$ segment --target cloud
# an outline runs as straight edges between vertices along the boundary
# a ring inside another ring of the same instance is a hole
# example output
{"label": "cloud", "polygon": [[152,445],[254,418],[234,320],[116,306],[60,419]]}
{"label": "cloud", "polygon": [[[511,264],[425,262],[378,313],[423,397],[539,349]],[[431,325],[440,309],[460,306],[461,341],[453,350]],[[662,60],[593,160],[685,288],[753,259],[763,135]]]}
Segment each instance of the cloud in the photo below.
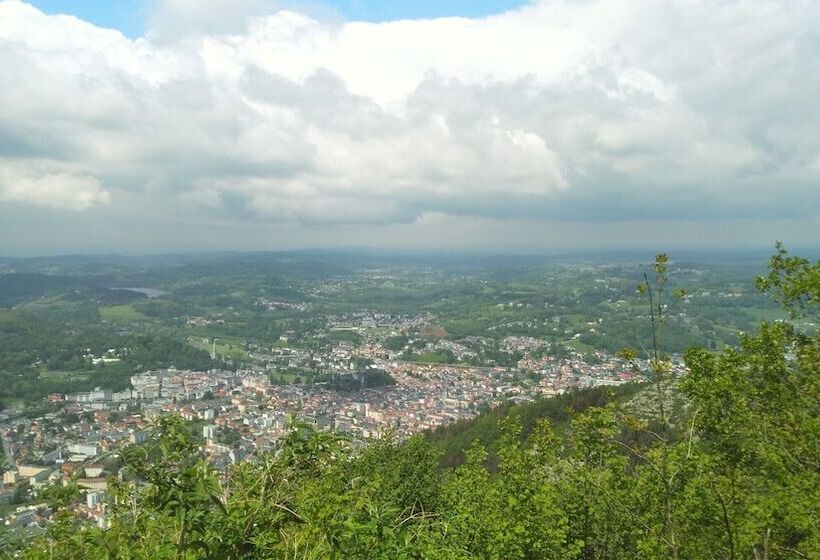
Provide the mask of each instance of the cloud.
{"label": "cloud", "polygon": [[434,215],[536,220],[600,220],[760,218],[814,218],[820,207],[818,163],[820,119],[814,96],[820,85],[820,4],[810,1],[638,2],[545,0],[495,16],[377,23],[351,22],[293,10],[296,4],[255,0],[207,3],[173,0],[152,2],[147,36],[134,40],[70,17],[45,15],[22,2],[0,1],[0,164],[3,201],[74,210],[142,201],[145,213],[173,211],[236,222],[319,224],[403,224]]}
{"label": "cloud", "polygon": [[60,170],[49,171],[47,166],[40,162],[24,164],[4,162],[0,159],[0,201],[20,202],[53,209],[75,211],[85,210],[109,202],[109,194],[95,177],[83,174]]}
{"label": "cloud", "polygon": [[179,40],[186,37],[230,33],[235,34],[246,33],[249,18],[272,15],[284,10],[296,11],[322,20],[340,22],[342,18],[337,10],[321,2],[308,0],[209,0],[205,2],[198,0],[148,0],[146,4],[148,37],[158,42]]}

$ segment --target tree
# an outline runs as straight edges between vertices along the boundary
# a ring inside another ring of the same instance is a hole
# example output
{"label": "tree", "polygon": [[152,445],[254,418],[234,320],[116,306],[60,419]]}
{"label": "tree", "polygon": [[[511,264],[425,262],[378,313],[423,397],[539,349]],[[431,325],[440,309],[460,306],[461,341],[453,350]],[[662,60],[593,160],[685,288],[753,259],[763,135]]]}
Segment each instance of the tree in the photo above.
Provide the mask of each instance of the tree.
{"label": "tree", "polygon": [[790,255],[780,241],[776,245],[776,252],[769,262],[769,271],[767,275],[758,277],[755,284],[761,291],[771,293],[775,299],[789,311],[792,317],[811,316],[817,316],[820,306],[820,260],[813,264],[807,259]]}
{"label": "tree", "polygon": [[26,477],[18,482],[15,488],[11,501],[12,504],[19,504],[24,502],[28,500],[31,489],[29,481]]}
{"label": "tree", "polygon": [[80,489],[75,480],[71,480],[66,484],[53,484],[45,487],[38,492],[38,498],[44,500],[53,508],[65,507],[72,503],[79,501],[81,496]]}
{"label": "tree", "polygon": [[[680,384],[694,404],[700,445],[710,461],[713,492],[720,506],[726,541],[732,557],[751,553],[755,558],[816,557],[820,552],[820,536],[812,524],[817,515],[817,499],[820,486],[820,398],[820,333],[808,334],[787,323],[763,323],[757,334],[742,337],[740,347],[715,356],[703,350],[692,350],[685,357],[692,373]],[[769,275],[757,283],[760,288],[773,294],[795,318],[815,315],[820,301],[820,262],[811,265],[807,260],[793,257],[779,244],[769,264]]]}

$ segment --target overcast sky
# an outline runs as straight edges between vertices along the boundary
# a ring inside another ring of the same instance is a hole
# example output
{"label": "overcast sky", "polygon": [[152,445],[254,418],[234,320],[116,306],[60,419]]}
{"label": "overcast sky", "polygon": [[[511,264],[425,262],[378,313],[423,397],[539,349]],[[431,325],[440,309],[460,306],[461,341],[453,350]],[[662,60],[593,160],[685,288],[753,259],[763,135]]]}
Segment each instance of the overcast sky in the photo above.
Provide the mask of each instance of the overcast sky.
{"label": "overcast sky", "polygon": [[820,239],[820,3],[815,0],[667,1],[543,0],[516,7],[516,2],[452,2],[450,12],[421,1],[413,11],[379,10],[380,2],[273,2],[266,0],[160,0],[130,3],[118,17],[85,8],[68,17],[58,2],[27,3],[0,0],[0,255],[114,251],[149,253],[183,250],[254,249],[354,246],[511,251],[632,248],[739,248],[771,246],[777,238],[793,246],[817,246]]}

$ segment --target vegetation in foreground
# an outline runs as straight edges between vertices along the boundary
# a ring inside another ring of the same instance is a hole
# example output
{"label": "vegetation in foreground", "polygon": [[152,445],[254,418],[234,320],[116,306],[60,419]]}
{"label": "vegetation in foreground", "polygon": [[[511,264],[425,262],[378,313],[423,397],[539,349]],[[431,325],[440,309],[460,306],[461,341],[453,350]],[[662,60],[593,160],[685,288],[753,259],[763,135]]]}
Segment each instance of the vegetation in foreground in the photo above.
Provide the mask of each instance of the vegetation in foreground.
{"label": "vegetation in foreground", "polygon": [[[618,401],[571,415],[568,425],[557,428],[546,418],[524,433],[515,415],[502,416],[491,462],[485,445],[472,444],[457,467],[440,469],[440,447],[418,436],[403,442],[380,440],[361,451],[336,435],[295,428],[277,453],[237,464],[225,479],[202,458],[179,417],[159,419],[152,444],[128,449],[127,460],[132,480],[116,484],[110,503],[111,525],[107,530],[84,527],[67,513],[22,554],[28,558],[178,558],[591,559],[775,559],[820,557],[820,531],[817,526],[820,483],[819,423],[820,337],[780,322],[761,324],[756,334],[743,336],[739,346],[716,354],[695,348],[685,355],[691,373],[676,383],[688,402],[685,421],[672,423],[659,389],[657,405],[648,418],[630,414]],[[769,275],[759,281],[760,288],[773,294],[795,317],[816,319],[820,302],[820,266],[780,251],[771,259]],[[653,368],[657,388],[674,381],[664,377],[667,358],[654,347]],[[649,298],[653,310],[663,310],[660,300]],[[658,279],[663,280],[662,261],[657,262]]]}

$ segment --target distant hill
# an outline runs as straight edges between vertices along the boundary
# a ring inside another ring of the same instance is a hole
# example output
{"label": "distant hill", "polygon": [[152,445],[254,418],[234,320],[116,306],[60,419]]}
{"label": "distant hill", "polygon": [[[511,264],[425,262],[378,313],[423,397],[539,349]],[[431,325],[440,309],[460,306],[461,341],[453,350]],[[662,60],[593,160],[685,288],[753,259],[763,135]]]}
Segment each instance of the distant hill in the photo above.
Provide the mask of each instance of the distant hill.
{"label": "distant hill", "polygon": [[0,307],[10,307],[24,300],[35,297],[40,297],[53,290],[64,290],[72,287],[86,284],[86,282],[78,278],[37,273],[9,273],[0,275]]}

